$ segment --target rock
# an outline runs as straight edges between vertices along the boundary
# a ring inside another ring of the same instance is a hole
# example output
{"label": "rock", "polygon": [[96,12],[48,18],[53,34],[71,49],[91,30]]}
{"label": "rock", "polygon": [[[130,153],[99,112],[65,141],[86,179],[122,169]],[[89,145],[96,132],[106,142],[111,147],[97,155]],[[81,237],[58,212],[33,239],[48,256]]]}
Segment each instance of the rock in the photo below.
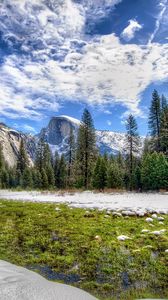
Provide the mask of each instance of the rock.
{"label": "rock", "polygon": [[151,223],[149,222],[153,222],[153,219],[149,217],[147,219],[146,217],[146,222]]}
{"label": "rock", "polygon": [[157,219],[157,217],[158,219],[157,214],[152,214],[152,216],[151,216],[153,219]]}
{"label": "rock", "polygon": [[149,233],[150,231],[146,229],[144,229],[140,232],[143,233]]}
{"label": "rock", "polygon": [[164,223],[163,222],[159,222],[160,225],[164,225]]}
{"label": "rock", "polygon": [[122,217],[122,214],[118,212],[113,212],[112,215],[115,216]]}
{"label": "rock", "polygon": [[124,241],[130,239],[129,237],[124,235],[121,235],[117,237],[118,241]]}
{"label": "rock", "polygon": [[55,211],[61,211],[61,209],[57,207],[56,206]]}
{"label": "rock", "polygon": [[165,253],[168,253],[168,249],[167,250],[166,248]]}
{"label": "rock", "polygon": [[1,260],[0,263],[0,300],[24,300],[28,299],[35,300],[90,300],[95,300],[97,299],[86,292],[81,290],[64,284],[56,283],[47,280],[38,274],[21,267],[19,267]]}
{"label": "rock", "polygon": [[125,216],[136,216],[136,213],[132,211],[122,211],[122,215]]}
{"label": "rock", "polygon": [[167,230],[163,229],[159,231],[154,231],[150,233],[158,236],[162,234]]}
{"label": "rock", "polygon": [[100,242],[102,241],[101,237],[98,235],[96,235],[95,237],[95,241],[96,240]]}
{"label": "rock", "polygon": [[158,221],[164,221],[164,217],[158,217]]}

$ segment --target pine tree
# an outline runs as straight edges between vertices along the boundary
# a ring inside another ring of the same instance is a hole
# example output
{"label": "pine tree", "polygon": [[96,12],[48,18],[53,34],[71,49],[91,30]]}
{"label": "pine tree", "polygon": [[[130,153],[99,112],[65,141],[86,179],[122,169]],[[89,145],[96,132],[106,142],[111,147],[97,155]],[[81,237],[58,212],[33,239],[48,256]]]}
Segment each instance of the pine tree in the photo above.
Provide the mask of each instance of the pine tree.
{"label": "pine tree", "polygon": [[126,148],[128,160],[129,182],[129,187],[131,191],[133,187],[133,169],[135,160],[135,156],[138,152],[139,148],[139,144],[140,140],[139,138],[137,124],[135,118],[132,116],[134,115],[129,115],[129,116],[126,122],[126,128],[127,132],[126,139]]}
{"label": "pine tree", "polygon": [[54,166],[54,170],[55,184],[56,187],[59,188],[59,170],[60,160],[58,152],[56,150],[55,155]]}
{"label": "pine tree", "polygon": [[35,168],[34,168],[32,172],[33,182],[33,187],[38,189],[42,188],[42,176],[39,170]]}
{"label": "pine tree", "polygon": [[117,162],[113,161],[109,166],[107,170],[107,187],[110,188],[123,188],[124,184],[123,172],[121,168],[119,166]]}
{"label": "pine tree", "polygon": [[97,154],[96,147],[96,142],[95,131],[92,118],[90,113],[86,108],[83,113],[82,120],[81,124],[79,128],[77,142],[77,156],[78,174],[78,179],[85,188],[88,188],[91,180],[91,176],[95,161],[96,161]]}
{"label": "pine tree", "polygon": [[168,163],[163,153],[160,153],[154,152],[143,157],[142,164],[141,172],[142,182],[142,186],[144,190],[158,190],[163,188],[166,189],[168,188]]}
{"label": "pine tree", "polygon": [[18,173],[20,173],[22,175],[24,171],[28,166],[28,159],[24,143],[24,141],[25,140],[21,139],[19,151],[18,155],[17,166]]}
{"label": "pine tree", "polygon": [[160,135],[160,141],[161,151],[165,153],[167,156],[168,158],[168,107],[165,107],[163,111],[161,117]]}
{"label": "pine tree", "polygon": [[30,168],[26,168],[23,173],[21,179],[21,186],[24,188],[32,188],[33,184],[32,173]]}
{"label": "pine tree", "polygon": [[35,166],[41,173],[42,171],[42,170],[44,167],[44,151],[46,150],[45,147],[45,142],[43,138],[41,138],[38,142],[36,150],[35,161]]}
{"label": "pine tree", "polygon": [[3,169],[5,164],[3,152],[3,148],[1,142],[0,143],[0,170],[2,170]]}
{"label": "pine tree", "polygon": [[162,111],[168,107],[168,105],[166,97],[163,95],[162,94],[161,101],[161,109]]}
{"label": "pine tree", "polygon": [[154,145],[154,151],[155,149],[158,153],[160,150],[160,131],[161,107],[161,101],[158,93],[155,89],[152,95],[152,100],[150,109],[149,120],[149,128],[150,132]]}
{"label": "pine tree", "polygon": [[68,140],[68,151],[67,155],[68,167],[67,178],[67,182],[68,186],[72,186],[74,182],[74,169],[75,153],[75,140],[73,132],[73,128],[71,126],[70,131],[70,132]]}
{"label": "pine tree", "polygon": [[58,177],[58,188],[65,188],[66,186],[67,172],[66,168],[66,164],[65,160],[64,155],[61,155],[60,161],[59,162]]}
{"label": "pine tree", "polygon": [[41,171],[42,183],[42,187],[43,189],[47,189],[49,185],[48,182],[48,178],[46,172],[44,168],[43,167]]}
{"label": "pine tree", "polygon": [[93,178],[92,183],[93,187],[100,190],[104,190],[105,186],[106,186],[107,178],[107,170],[106,163],[105,159],[99,156],[96,163],[93,174]]}

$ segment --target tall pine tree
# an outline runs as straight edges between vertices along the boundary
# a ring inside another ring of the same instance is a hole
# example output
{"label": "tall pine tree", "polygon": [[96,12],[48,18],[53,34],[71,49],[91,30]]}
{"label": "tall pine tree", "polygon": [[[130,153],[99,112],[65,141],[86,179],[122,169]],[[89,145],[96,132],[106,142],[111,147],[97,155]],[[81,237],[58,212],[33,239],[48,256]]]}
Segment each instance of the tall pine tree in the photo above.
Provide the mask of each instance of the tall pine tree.
{"label": "tall pine tree", "polygon": [[158,153],[160,150],[160,132],[161,114],[161,102],[160,97],[157,91],[155,90],[154,90],[152,95],[152,99],[149,116],[149,128],[153,143],[154,151],[155,149]]}
{"label": "tall pine tree", "polygon": [[24,171],[28,166],[28,160],[27,153],[25,147],[24,141],[25,140],[21,139],[19,151],[18,156],[17,165],[17,169],[18,173],[20,173],[22,175]]}
{"label": "tall pine tree", "polygon": [[97,155],[96,146],[96,142],[95,131],[93,122],[92,117],[90,113],[87,109],[85,109],[82,116],[82,120],[81,124],[79,128],[77,142],[77,157],[78,173],[80,180],[80,184],[87,188],[89,187],[91,180],[91,176],[96,159]]}
{"label": "tall pine tree", "polygon": [[129,177],[129,185],[131,191],[133,187],[133,172],[135,157],[138,152],[139,148],[140,138],[139,140],[138,129],[137,124],[135,118],[130,114],[126,122],[126,128],[127,132],[126,137],[126,148],[128,161]]}

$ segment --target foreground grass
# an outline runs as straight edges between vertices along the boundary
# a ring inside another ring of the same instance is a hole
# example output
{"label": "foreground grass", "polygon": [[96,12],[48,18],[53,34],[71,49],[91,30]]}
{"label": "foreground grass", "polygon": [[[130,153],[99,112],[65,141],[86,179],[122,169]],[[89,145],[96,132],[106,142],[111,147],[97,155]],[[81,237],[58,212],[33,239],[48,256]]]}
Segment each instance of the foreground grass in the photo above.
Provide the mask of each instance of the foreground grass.
{"label": "foreground grass", "polygon": [[[95,295],[100,299],[130,299],[150,297],[161,298],[159,297],[168,298],[168,286],[167,282],[168,274],[168,255],[165,251],[168,247],[168,231],[159,236],[149,233],[140,233],[144,229],[148,229],[151,231],[165,229],[168,224],[168,216],[164,216],[164,226],[154,219],[153,227],[145,221],[146,216],[142,218],[134,217],[118,217],[94,210],[87,211],[83,209],[75,208],[72,209],[65,205],[34,203],[29,203],[0,200],[0,259],[6,260],[16,264],[28,267],[40,272],[47,277],[51,278],[50,274],[64,274],[66,278],[70,278],[69,283],[84,289]],[[130,237],[128,240],[121,242],[116,239],[120,235],[126,235]]]}

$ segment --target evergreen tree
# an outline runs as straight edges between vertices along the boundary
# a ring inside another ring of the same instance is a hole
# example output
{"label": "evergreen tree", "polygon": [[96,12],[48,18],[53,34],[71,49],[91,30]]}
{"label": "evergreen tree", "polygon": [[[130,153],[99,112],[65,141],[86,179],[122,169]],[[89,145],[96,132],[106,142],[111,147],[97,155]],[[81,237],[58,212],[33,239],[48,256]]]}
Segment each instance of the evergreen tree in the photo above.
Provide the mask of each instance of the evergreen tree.
{"label": "evergreen tree", "polygon": [[106,186],[107,178],[107,170],[106,163],[105,159],[99,156],[96,163],[93,174],[93,179],[92,183],[93,187],[100,190],[104,190],[105,186]]}
{"label": "evergreen tree", "polygon": [[49,185],[48,182],[48,178],[46,172],[44,168],[42,168],[41,173],[42,183],[42,187],[43,189],[47,189]]}
{"label": "evergreen tree", "polygon": [[107,187],[110,188],[123,188],[124,184],[123,177],[123,172],[119,166],[117,162],[113,161],[109,166],[108,170],[107,171]]}
{"label": "evergreen tree", "polygon": [[56,187],[59,188],[59,170],[60,160],[58,152],[56,150],[55,155],[54,166],[54,170],[55,184]]}
{"label": "evergreen tree", "polygon": [[39,170],[35,168],[34,168],[32,172],[33,183],[33,187],[38,189],[42,188],[42,176]]}
{"label": "evergreen tree", "polygon": [[35,166],[41,173],[42,171],[42,170],[44,167],[44,152],[46,151],[46,147],[45,142],[43,138],[40,138],[37,145],[35,161]]}
{"label": "evergreen tree", "polygon": [[18,155],[17,166],[18,174],[20,173],[22,175],[24,171],[28,166],[28,159],[24,143],[24,141],[25,140],[21,139],[19,151]]}
{"label": "evergreen tree", "polygon": [[46,173],[48,180],[49,187],[54,187],[55,185],[55,181],[54,170],[51,164],[51,163],[46,167],[45,171],[46,169]]}
{"label": "evergreen tree", "polygon": [[132,116],[134,115],[129,115],[129,116],[126,122],[126,128],[127,132],[126,139],[126,147],[128,162],[129,180],[129,187],[131,191],[133,187],[133,171],[135,159],[135,155],[138,153],[139,149],[139,141],[140,143],[138,132],[137,124],[135,118]]}
{"label": "evergreen tree", "polygon": [[151,136],[153,141],[154,147],[154,148],[158,153],[160,150],[160,131],[161,107],[161,101],[158,93],[155,89],[152,95],[152,100],[150,109],[149,120],[149,128]]}
{"label": "evergreen tree", "polygon": [[83,113],[82,120],[81,124],[79,128],[77,142],[77,157],[78,173],[77,175],[80,180],[81,184],[82,185],[86,188],[88,188],[91,180],[91,176],[97,154],[96,147],[96,142],[95,131],[92,118],[90,113],[86,108]]}
{"label": "evergreen tree", "polygon": [[0,143],[0,170],[2,170],[3,169],[5,164],[3,152],[3,148],[1,142]]}
{"label": "evergreen tree", "polygon": [[68,140],[68,150],[67,157],[68,165],[67,178],[67,182],[68,186],[72,186],[74,182],[74,169],[75,153],[75,140],[73,132],[73,128],[71,126],[70,130],[70,134]]}
{"label": "evergreen tree", "polygon": [[161,107],[162,111],[168,107],[168,105],[166,97],[163,95],[162,94],[161,101]]}
{"label": "evergreen tree", "polygon": [[143,157],[142,164],[141,172],[142,182],[142,186],[144,190],[158,190],[163,188],[166,189],[168,188],[168,163],[163,153],[160,153],[154,152]]}
{"label": "evergreen tree", "polygon": [[24,188],[32,188],[33,184],[32,173],[30,168],[26,168],[23,173],[21,179],[21,186]]}
{"label": "evergreen tree", "polygon": [[64,156],[65,155],[61,155],[60,162],[59,161],[58,177],[58,188],[65,188],[66,186],[66,181],[67,175],[66,164]]}
{"label": "evergreen tree", "polygon": [[161,122],[160,137],[161,151],[165,153],[168,157],[168,107],[166,107],[163,111],[161,117]]}

